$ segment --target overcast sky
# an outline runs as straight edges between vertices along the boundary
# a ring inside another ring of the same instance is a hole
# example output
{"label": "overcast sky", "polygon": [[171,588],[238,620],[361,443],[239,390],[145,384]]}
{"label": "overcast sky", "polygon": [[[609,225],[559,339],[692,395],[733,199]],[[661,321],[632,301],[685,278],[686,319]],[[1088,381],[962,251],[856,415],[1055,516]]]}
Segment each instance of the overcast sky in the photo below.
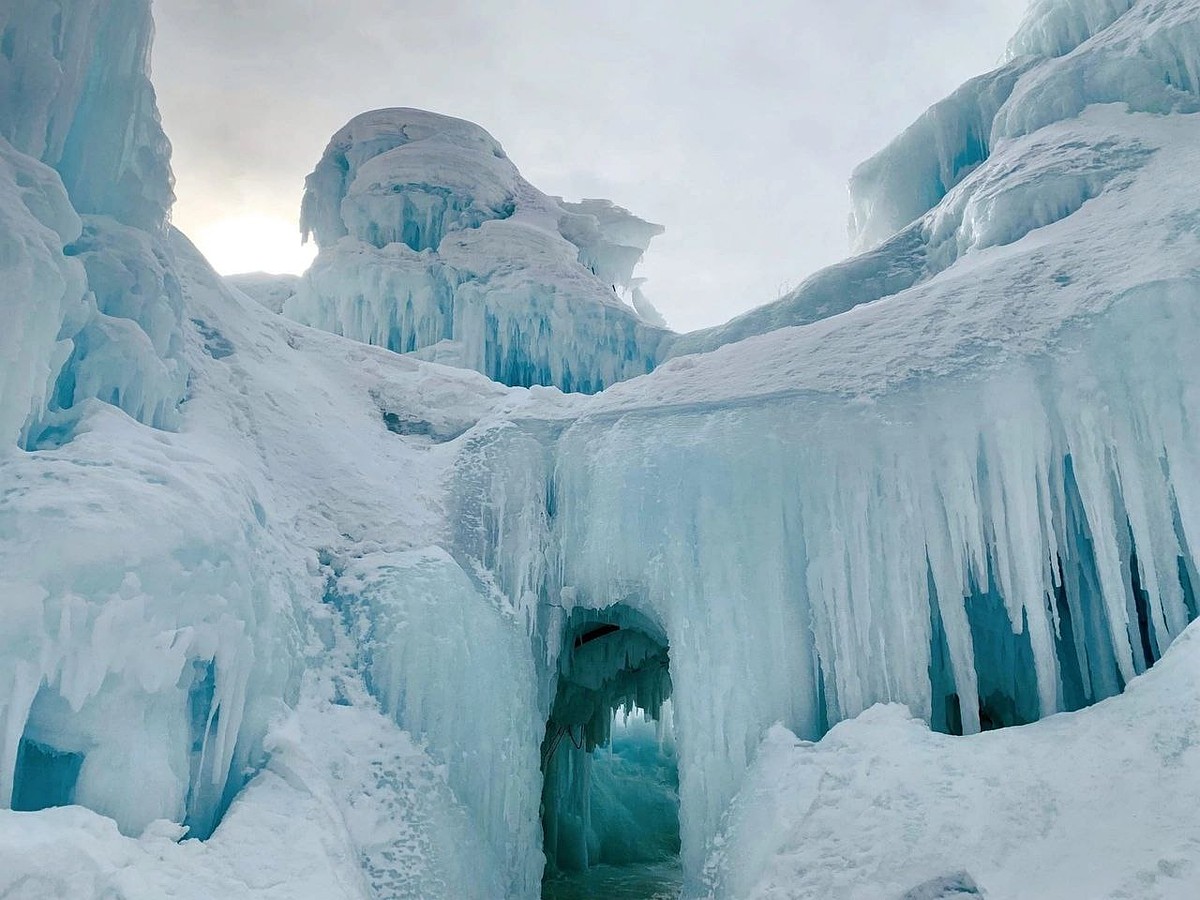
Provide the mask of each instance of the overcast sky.
{"label": "overcast sky", "polygon": [[158,29],[153,73],[167,131],[173,142],[178,199],[173,219],[224,273],[246,270],[301,271],[306,264],[296,225],[303,183],[332,133],[358,112],[385,106],[419,107],[476,121],[496,136],[526,178],[549,195],[607,198],[668,229],[652,245],[641,270],[648,295],[678,331],[717,323],[768,300],[847,253],[847,178],[855,165],[879,149],[933,102],[997,62],[1028,0],[792,0],[576,2],[572,0],[154,0]]}

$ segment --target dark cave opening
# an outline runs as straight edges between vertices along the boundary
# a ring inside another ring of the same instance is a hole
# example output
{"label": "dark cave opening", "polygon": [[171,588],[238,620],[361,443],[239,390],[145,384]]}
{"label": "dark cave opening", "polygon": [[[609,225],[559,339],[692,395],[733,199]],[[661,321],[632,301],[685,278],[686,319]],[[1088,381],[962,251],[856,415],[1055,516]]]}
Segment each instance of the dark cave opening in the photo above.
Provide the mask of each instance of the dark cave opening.
{"label": "dark cave opening", "polygon": [[587,898],[676,896],[679,888],[679,818],[678,777],[670,702],[672,688],[667,640],[661,629],[630,607],[616,606],[601,610],[575,610],[567,627],[558,666],[556,691],[542,746],[542,815],[546,869],[542,896],[554,900],[581,900]]}

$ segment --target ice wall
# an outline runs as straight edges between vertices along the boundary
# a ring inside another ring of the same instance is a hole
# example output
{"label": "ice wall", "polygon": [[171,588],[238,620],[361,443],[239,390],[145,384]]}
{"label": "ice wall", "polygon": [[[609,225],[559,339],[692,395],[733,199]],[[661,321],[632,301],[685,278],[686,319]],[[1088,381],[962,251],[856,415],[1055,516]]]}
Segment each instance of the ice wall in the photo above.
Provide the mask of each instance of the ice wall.
{"label": "ice wall", "polygon": [[524,627],[485,598],[455,561],[443,549],[433,548],[398,554],[373,554],[345,564],[329,595],[356,640],[359,663],[384,712],[427,747],[435,759],[447,766],[448,782],[467,809],[498,859],[472,859],[472,866],[503,873],[504,896],[523,897],[536,893],[542,870],[537,810],[541,787],[536,745],[542,724],[537,717],[535,676]]}
{"label": "ice wall", "polygon": [[603,200],[568,205],[543,194],[522,179],[497,142],[475,124],[418,110],[379,110],[359,116],[336,134],[307,183],[301,218],[302,233],[315,237],[321,252],[295,294],[283,303],[283,313],[299,321],[401,353],[416,353],[475,370],[508,385],[555,385],[567,391],[591,392],[653,368],[665,330],[644,320],[618,293],[633,290],[633,270],[658,228]]}
{"label": "ice wall", "polygon": [[14,448],[29,418],[43,409],[58,371],[71,347],[58,342],[59,331],[67,316],[77,312],[84,305],[85,275],[79,261],[63,256],[62,246],[78,237],[82,226],[55,172],[0,139],[0,277],[4,285],[4,314],[8,323],[0,335],[0,454]]}
{"label": "ice wall", "polygon": [[155,231],[164,225],[173,197],[169,144],[162,131],[153,90],[148,77],[153,26],[149,0],[82,0],[65,4],[6,0],[0,7],[0,133],[19,150],[59,170],[74,206],[80,213],[109,215],[128,225]]}

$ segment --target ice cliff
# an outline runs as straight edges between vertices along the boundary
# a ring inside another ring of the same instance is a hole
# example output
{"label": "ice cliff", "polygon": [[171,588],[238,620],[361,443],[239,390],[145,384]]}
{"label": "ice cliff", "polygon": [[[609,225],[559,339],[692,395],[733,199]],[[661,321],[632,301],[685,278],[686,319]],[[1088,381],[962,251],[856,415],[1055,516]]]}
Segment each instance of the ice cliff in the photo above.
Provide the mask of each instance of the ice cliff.
{"label": "ice cliff", "polygon": [[[859,170],[852,190],[863,253],[813,277],[788,298],[709,332],[675,337],[637,313],[636,263],[657,228],[603,201],[568,203],[536,192],[478,126],[409,109],[367,113],[338,134],[308,183],[302,220],[321,254],[300,282],[219,278],[183,236],[165,225],[171,176],[145,69],[146,2],[10,3],[0,6],[0,297],[10,328],[0,331],[0,807],[0,893],[80,897],[534,898],[544,872],[682,857],[685,897],[1051,896],[1081,884],[1087,896],[1190,897],[1200,856],[1186,821],[1200,798],[1193,767],[1200,482],[1200,376],[1192,360],[1200,333],[1200,5],[1194,0],[1045,0],[1034,5],[1001,69],[965,85]],[[672,725],[664,738],[628,706]]]}
{"label": "ice cliff", "polygon": [[320,246],[318,258],[282,311],[291,318],[361,341],[470,368],[508,385],[554,385],[566,391],[591,392],[654,368],[664,331],[660,320],[644,319],[632,304],[636,287],[632,272],[659,228],[604,200],[568,203],[545,195],[524,180],[494,138],[472,123],[414,109],[390,109],[361,114],[336,134],[306,184],[300,228]]}

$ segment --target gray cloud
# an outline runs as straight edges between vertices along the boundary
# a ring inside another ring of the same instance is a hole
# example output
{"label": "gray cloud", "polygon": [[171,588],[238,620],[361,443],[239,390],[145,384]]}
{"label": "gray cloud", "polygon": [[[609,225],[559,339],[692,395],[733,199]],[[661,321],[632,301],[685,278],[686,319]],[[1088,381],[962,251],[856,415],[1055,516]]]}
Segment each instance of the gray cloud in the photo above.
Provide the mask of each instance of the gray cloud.
{"label": "gray cloud", "polygon": [[647,293],[675,327],[684,330],[718,322],[760,303],[846,253],[846,181],[853,166],[879,148],[931,103],[996,62],[1025,5],[1025,0],[972,4],[949,0],[725,3],[615,0],[602,4],[524,0],[424,3],[377,0],[156,0],[155,80],[168,133],[174,141],[179,200],[175,222],[194,235],[225,215],[256,212],[295,219],[303,181],[332,133],[357,112],[381,106],[417,106],[473,120],[494,133],[527,178],[548,194],[606,197],[668,227],[646,258]]}

